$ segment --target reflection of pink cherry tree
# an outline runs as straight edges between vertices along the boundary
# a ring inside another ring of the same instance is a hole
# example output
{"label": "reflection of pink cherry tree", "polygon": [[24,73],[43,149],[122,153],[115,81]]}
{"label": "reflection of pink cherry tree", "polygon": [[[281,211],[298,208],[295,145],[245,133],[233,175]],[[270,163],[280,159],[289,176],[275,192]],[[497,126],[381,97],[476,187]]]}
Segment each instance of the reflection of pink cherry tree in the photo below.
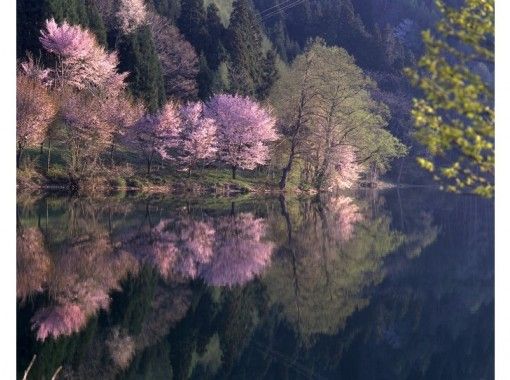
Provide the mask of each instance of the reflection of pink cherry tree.
{"label": "reflection of pink cherry tree", "polygon": [[43,291],[43,286],[46,282],[50,271],[51,261],[47,250],[44,245],[44,239],[42,234],[38,228],[34,227],[25,228],[19,226],[17,232],[16,246],[17,246],[16,264],[17,271],[16,275],[17,289],[17,297],[24,300],[32,294]]}
{"label": "reflection of pink cherry tree", "polygon": [[243,285],[261,273],[270,261],[273,248],[273,244],[262,240],[265,234],[266,225],[263,219],[256,218],[250,213],[243,213],[236,216],[221,217],[215,224],[216,230],[216,237],[214,247],[214,256],[210,262],[202,266],[200,275],[208,285],[219,286],[226,286]]}
{"label": "reflection of pink cherry tree", "polygon": [[338,196],[328,200],[327,205],[328,212],[327,215],[329,219],[329,227],[334,237],[343,242],[345,242],[351,239],[354,233],[357,223],[363,219],[362,214],[357,204],[353,200],[352,198],[344,196]]}
{"label": "reflection of pink cherry tree", "polygon": [[137,263],[132,256],[124,252],[114,252],[109,240],[106,236],[80,235],[67,242],[61,253],[53,258],[52,272],[48,277],[47,289],[53,304],[36,312],[32,320],[32,328],[37,330],[37,338],[42,341],[49,337],[56,338],[62,335],[70,335],[84,327],[88,319],[102,309],[108,309],[110,302],[109,293],[113,290],[120,290],[120,281],[130,272],[135,272],[137,268]]}

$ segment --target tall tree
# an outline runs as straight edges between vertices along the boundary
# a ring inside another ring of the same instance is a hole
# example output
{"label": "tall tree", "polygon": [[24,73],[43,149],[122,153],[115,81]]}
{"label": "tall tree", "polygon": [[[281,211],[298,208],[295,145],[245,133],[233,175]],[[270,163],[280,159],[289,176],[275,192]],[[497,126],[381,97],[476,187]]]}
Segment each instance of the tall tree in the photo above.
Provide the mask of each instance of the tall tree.
{"label": "tall tree", "polygon": [[166,98],[162,71],[150,29],[147,25],[141,27],[129,34],[121,36],[118,45],[120,60],[120,68],[130,73],[127,79],[131,92],[137,97],[144,100],[149,111],[153,112],[159,108],[164,104]]}
{"label": "tall tree", "polygon": [[268,143],[277,139],[275,128],[275,118],[265,109],[261,105],[247,97],[220,94],[213,97],[206,105],[205,115],[215,120],[218,127],[218,146],[220,159],[232,168],[232,175],[235,180],[237,169],[253,169],[266,163],[269,157],[269,150]]}
{"label": "tall tree", "polygon": [[210,3],[207,8],[206,21],[206,25],[208,37],[208,43],[204,51],[211,70],[217,70],[221,62],[225,60],[227,54],[224,46],[224,42],[226,34],[226,30],[222,22],[219,14],[219,10],[215,3]]}
{"label": "tall tree", "polygon": [[232,61],[231,72],[233,90],[244,95],[255,95],[260,87],[262,80],[262,70],[264,59],[262,44],[262,32],[260,24],[248,0],[235,0],[228,29],[228,47]]}
{"label": "tall tree", "polygon": [[[406,151],[405,147],[385,129],[387,125],[388,112],[386,107],[372,98],[370,90],[376,86],[354,62],[353,58],[342,48],[326,46],[323,40],[317,40],[310,45],[303,56],[297,58],[288,75],[283,76],[273,91],[271,99],[280,117],[282,133],[287,137],[290,148],[287,165],[283,169],[280,187],[285,188],[286,178],[296,156],[300,155],[304,162],[306,169],[304,175],[306,181],[319,191],[329,189],[341,173],[343,158],[355,154],[357,164],[362,164],[376,173],[386,170],[392,158],[402,156]],[[345,146],[351,147],[353,151],[346,152]]]}
{"label": "tall tree", "polygon": [[34,146],[42,143],[46,137],[46,133],[57,112],[57,108],[55,100],[44,86],[38,81],[31,78],[23,74],[19,74],[16,79],[16,129],[17,151],[17,166],[19,166],[24,148],[30,146]]}
{"label": "tall tree", "polygon": [[185,100],[196,99],[198,92],[197,78],[199,71],[199,63],[197,55],[192,45],[186,41],[177,28],[169,23],[166,19],[154,13],[150,12],[148,18],[148,24],[154,38],[154,44],[160,60],[165,82],[165,91],[167,96],[179,99]]}
{"label": "tall tree", "polygon": [[479,74],[482,68],[489,72],[494,70],[494,0],[467,0],[461,9],[447,7],[442,0],[436,2],[442,14],[442,19],[437,25],[435,31],[425,31],[423,35],[426,51],[419,61],[417,69],[407,71],[415,85],[420,88],[424,96],[415,100],[412,113],[416,128],[416,136],[428,149],[434,159],[420,158],[419,162],[421,166],[431,172],[452,191],[470,191],[485,196],[492,196],[494,189],[494,84],[491,78],[485,78]]}
{"label": "tall tree", "polygon": [[203,0],[182,0],[181,13],[178,22],[178,26],[189,42],[200,52],[204,50],[206,46],[206,36],[207,32],[205,26],[206,17]]}

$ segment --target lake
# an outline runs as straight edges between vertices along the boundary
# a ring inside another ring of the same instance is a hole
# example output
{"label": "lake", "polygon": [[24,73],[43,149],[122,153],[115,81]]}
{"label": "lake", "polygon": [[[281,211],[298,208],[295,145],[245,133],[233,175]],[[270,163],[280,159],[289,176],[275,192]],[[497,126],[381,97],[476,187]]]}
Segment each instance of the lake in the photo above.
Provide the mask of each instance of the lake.
{"label": "lake", "polygon": [[17,196],[17,366],[19,379],[31,363],[28,379],[50,379],[58,371],[58,379],[492,379],[494,374],[494,203],[488,200],[419,188],[381,191],[370,190],[324,197],[254,197],[183,199],[128,194],[95,199]]}

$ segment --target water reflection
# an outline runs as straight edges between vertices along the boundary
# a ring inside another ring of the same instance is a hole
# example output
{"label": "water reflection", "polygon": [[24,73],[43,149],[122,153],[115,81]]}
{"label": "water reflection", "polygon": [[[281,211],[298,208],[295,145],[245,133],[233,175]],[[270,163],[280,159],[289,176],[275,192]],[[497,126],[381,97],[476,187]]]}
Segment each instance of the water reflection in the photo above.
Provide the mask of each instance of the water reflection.
{"label": "water reflection", "polygon": [[318,198],[214,199],[188,202],[171,199],[106,198],[102,199],[23,198],[18,202],[17,263],[18,333],[18,370],[21,375],[34,355],[38,354],[28,378],[50,378],[59,366],[64,366],[59,376],[78,379],[101,378],[201,379],[214,378],[379,378],[377,374],[388,373],[388,378],[433,378],[441,370],[452,378],[491,378],[493,286],[492,203],[448,195],[389,192]]}

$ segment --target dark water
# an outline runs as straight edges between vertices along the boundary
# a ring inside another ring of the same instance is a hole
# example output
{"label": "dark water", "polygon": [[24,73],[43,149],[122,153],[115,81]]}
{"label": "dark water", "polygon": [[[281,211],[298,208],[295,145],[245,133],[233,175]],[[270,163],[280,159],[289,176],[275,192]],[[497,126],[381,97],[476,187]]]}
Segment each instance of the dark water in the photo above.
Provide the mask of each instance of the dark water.
{"label": "dark water", "polygon": [[50,379],[59,368],[58,379],[490,379],[494,377],[494,282],[493,203],[479,198],[414,189],[410,190],[362,193],[318,199],[253,198],[192,200],[128,197],[96,199],[42,198],[18,197],[17,308],[17,366],[20,379],[35,355],[28,379]]}

